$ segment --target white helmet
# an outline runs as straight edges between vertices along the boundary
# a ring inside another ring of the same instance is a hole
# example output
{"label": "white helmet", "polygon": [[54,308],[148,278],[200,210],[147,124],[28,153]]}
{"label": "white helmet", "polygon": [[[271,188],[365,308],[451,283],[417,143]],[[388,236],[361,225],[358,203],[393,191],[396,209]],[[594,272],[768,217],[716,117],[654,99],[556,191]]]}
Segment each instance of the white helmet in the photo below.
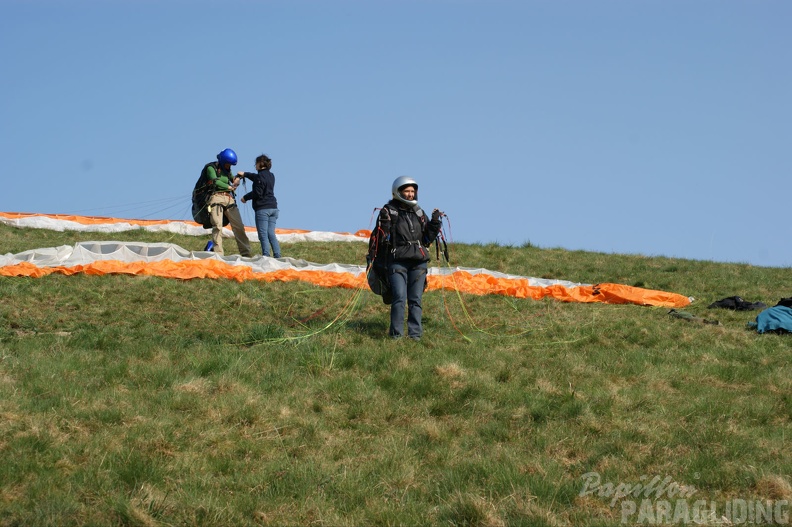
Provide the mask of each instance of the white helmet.
{"label": "white helmet", "polygon": [[[415,206],[418,202],[418,184],[413,178],[406,176],[402,176],[394,180],[392,187],[392,195],[394,199],[410,206]],[[415,187],[415,200],[408,200],[404,199],[399,191],[404,187],[409,185]]]}

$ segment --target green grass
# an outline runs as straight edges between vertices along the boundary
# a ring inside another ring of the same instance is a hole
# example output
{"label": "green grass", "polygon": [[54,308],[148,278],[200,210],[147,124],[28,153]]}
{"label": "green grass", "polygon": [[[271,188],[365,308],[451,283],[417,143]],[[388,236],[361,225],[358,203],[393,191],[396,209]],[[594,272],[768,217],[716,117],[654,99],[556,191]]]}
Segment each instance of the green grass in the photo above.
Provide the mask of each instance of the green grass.
{"label": "green grass", "polygon": [[[757,313],[706,309],[709,303],[734,294],[770,305],[789,294],[789,269],[489,244],[452,246],[452,265],[590,283],[613,282],[681,293],[698,299],[685,311],[722,323],[717,327],[673,318],[663,308],[578,304],[437,292],[424,295],[425,338],[420,342],[387,340],[387,307],[371,292],[321,288],[305,283],[261,283],[120,276],[50,276],[39,279],[0,277],[0,526],[25,525],[612,525],[620,523],[620,506],[597,494],[581,496],[584,474],[597,471],[603,482],[635,484],[658,475],[695,488],[695,498],[722,503],[732,498],[791,500],[789,438],[792,434],[792,336],[760,335],[745,326]],[[2,254],[91,240],[167,241],[195,251],[207,240],[139,231],[110,234],[22,230],[0,225]],[[282,245],[284,255],[320,262],[364,262],[365,243],[302,243]]]}

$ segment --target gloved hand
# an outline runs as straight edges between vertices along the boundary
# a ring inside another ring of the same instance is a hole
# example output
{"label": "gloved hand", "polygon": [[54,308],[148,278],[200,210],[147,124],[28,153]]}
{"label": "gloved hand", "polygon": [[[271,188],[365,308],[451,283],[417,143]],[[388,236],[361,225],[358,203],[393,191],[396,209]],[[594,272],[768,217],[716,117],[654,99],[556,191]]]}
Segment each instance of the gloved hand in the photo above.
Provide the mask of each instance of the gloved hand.
{"label": "gloved hand", "polygon": [[434,222],[438,222],[443,214],[439,209],[434,209],[432,215],[431,220]]}

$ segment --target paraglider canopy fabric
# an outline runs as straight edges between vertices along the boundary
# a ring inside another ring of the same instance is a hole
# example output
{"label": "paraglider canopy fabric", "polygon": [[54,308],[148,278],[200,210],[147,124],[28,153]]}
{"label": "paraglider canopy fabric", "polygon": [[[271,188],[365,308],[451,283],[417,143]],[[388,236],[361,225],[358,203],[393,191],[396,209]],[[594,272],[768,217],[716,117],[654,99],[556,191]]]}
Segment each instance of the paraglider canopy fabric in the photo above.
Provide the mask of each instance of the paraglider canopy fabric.
{"label": "paraglider canopy fabric", "polygon": [[[90,241],[67,246],[38,249],[0,256],[0,276],[42,277],[53,273],[70,274],[83,273],[94,275],[107,274],[147,275],[183,279],[208,278],[223,278],[241,281],[248,280],[281,281],[301,280],[327,287],[366,288],[366,266],[340,263],[320,264],[291,258],[243,257],[236,255],[222,256],[206,251],[190,251],[170,243],[136,243],[112,241]],[[618,284],[586,284],[505,274],[480,268],[443,268],[431,267],[428,273],[428,290],[444,289],[476,294],[495,294],[538,300],[547,297],[570,302],[593,302],[671,307],[684,307],[690,304],[689,298],[679,294]]]}
{"label": "paraglider canopy fabric", "polygon": [[[38,228],[58,231],[101,232],[109,233],[133,230],[144,230],[152,232],[168,232],[177,234],[197,236],[206,236],[209,231],[195,222],[180,220],[155,220],[123,219],[107,217],[32,213],[0,212],[0,222],[19,228]],[[367,242],[371,231],[363,230],[352,233],[344,233],[277,228],[276,234],[279,241],[290,243],[306,241],[352,241]],[[251,242],[258,242],[256,228],[246,226],[246,232]],[[233,237],[232,231],[227,227],[223,232],[224,237]]]}

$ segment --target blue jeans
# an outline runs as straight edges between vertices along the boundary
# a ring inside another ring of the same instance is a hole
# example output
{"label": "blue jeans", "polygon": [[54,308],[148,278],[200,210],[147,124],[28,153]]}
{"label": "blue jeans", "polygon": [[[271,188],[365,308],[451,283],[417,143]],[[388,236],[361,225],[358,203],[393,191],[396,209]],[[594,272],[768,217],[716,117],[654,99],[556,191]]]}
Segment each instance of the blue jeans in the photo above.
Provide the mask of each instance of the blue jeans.
{"label": "blue jeans", "polygon": [[281,258],[281,252],[280,247],[275,233],[276,223],[279,213],[279,209],[260,209],[255,211],[255,221],[259,240],[261,244],[262,254],[265,256],[270,256],[269,249],[269,245],[271,245],[274,258]]}
{"label": "blue jeans", "polygon": [[419,339],[422,335],[422,295],[426,284],[427,262],[394,261],[389,264],[388,269],[391,288],[392,300],[391,306],[389,336],[394,337],[403,337],[405,302],[408,310],[407,325],[407,332],[409,337]]}

